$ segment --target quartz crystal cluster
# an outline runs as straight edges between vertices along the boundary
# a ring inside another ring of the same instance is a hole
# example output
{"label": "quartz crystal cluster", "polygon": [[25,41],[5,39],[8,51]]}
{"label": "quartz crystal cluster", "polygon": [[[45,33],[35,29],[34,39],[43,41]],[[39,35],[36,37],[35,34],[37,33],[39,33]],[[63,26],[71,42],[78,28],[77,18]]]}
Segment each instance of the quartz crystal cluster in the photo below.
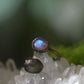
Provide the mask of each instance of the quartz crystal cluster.
{"label": "quartz crystal cluster", "polygon": [[[10,59],[7,63],[7,67],[9,68],[6,68],[2,67],[2,64],[0,64],[1,65],[0,70],[0,84],[84,84],[84,67],[80,65],[76,65],[72,64],[70,66],[68,62],[65,58],[61,58],[60,60],[55,61],[50,57],[49,57],[47,53],[34,53],[33,59],[34,58],[38,59],[43,63],[44,67],[43,70],[39,73],[35,74],[29,73],[24,70],[24,68],[22,68],[19,72],[16,68],[13,61],[11,60]],[[11,68],[10,69],[10,65],[11,63],[13,67]]]}

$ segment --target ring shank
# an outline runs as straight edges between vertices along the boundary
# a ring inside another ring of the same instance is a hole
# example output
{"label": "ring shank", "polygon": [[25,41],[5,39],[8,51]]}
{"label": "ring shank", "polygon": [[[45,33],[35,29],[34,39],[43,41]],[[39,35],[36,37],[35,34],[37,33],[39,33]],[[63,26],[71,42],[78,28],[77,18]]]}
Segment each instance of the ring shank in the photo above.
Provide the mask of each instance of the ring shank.
{"label": "ring shank", "polygon": [[60,60],[60,56],[58,52],[56,50],[49,48],[48,50],[53,53],[58,57],[54,58],[54,60]]}

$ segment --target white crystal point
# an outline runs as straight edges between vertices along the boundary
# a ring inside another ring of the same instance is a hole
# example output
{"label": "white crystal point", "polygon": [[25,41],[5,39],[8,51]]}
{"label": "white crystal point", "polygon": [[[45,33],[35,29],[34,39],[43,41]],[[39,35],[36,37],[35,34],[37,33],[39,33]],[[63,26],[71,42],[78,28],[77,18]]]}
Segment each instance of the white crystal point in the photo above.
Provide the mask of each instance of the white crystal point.
{"label": "white crystal point", "polygon": [[69,65],[68,61],[64,58],[61,58],[61,59],[53,63],[55,63],[55,69],[58,69],[58,72],[61,73],[66,69]]}
{"label": "white crystal point", "polygon": [[8,59],[7,63],[6,61],[6,66],[8,70],[17,71],[17,69],[15,63],[12,59]]}
{"label": "white crystal point", "polygon": [[[19,73],[18,72],[18,71],[13,60],[11,59],[9,59],[6,63],[7,66],[4,66],[3,63],[0,62],[0,84],[15,84],[14,76]],[[12,65],[10,67],[10,63]],[[11,67],[12,66],[12,69],[11,71]]]}
{"label": "white crystal point", "polygon": [[82,67],[82,65],[78,65],[76,68],[76,73],[79,74],[80,70]]}
{"label": "white crystal point", "polygon": [[60,61],[64,69],[67,67],[69,67],[69,63],[68,62],[65,58],[61,58],[61,60]]}
{"label": "white crystal point", "polygon": [[79,74],[79,78],[80,82],[79,84],[84,84],[84,68],[83,66],[80,70]]}

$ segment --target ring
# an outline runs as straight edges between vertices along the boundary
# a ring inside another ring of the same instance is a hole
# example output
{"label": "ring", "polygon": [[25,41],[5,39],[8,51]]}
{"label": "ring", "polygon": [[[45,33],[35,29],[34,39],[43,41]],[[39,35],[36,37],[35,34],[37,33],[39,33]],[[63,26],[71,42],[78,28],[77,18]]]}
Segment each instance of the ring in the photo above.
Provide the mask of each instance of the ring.
{"label": "ring", "polygon": [[58,57],[53,58],[53,60],[59,60],[60,58],[60,57],[59,53],[55,50],[49,47],[49,43],[48,40],[45,39],[41,37],[39,37],[35,38],[32,42],[32,46],[33,50],[35,50],[37,52],[44,53],[42,52],[47,52],[48,50],[56,55]]}

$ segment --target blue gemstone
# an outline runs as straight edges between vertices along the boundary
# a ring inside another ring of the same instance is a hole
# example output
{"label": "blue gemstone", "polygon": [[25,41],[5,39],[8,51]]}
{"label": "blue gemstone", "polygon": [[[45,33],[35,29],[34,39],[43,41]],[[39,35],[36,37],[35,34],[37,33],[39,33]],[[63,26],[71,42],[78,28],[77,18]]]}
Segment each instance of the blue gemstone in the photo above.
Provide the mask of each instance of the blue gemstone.
{"label": "blue gemstone", "polygon": [[38,41],[37,39],[34,43],[34,47],[37,49],[41,49],[45,48],[46,44],[43,40],[38,39]]}

